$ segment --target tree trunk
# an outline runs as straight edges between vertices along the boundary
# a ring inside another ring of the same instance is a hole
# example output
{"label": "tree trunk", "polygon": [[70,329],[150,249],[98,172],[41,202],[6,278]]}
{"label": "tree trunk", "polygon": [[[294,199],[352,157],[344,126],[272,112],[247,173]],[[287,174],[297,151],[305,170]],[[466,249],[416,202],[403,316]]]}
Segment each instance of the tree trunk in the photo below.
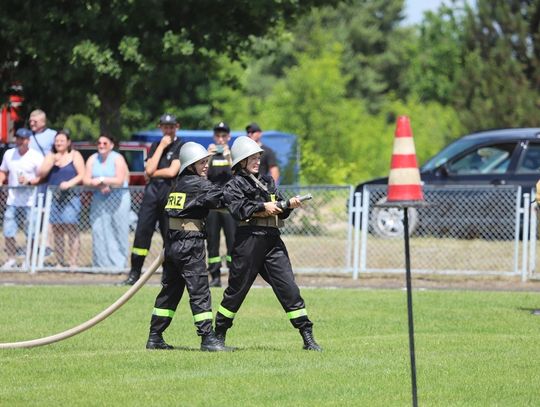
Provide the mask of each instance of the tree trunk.
{"label": "tree trunk", "polygon": [[99,112],[100,128],[100,134],[107,134],[117,140],[123,139],[121,124],[121,115],[120,110],[122,102],[122,98],[121,91],[122,87],[115,79],[101,79],[99,86],[98,95],[100,102]]}

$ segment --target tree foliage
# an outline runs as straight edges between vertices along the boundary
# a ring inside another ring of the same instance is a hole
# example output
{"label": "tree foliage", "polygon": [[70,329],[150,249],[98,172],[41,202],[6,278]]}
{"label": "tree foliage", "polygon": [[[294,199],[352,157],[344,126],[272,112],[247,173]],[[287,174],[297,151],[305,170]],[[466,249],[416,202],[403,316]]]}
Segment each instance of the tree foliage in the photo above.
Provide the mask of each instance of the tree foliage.
{"label": "tree foliage", "polygon": [[[213,50],[234,57],[249,45],[248,37],[264,35],[270,28],[283,22],[293,21],[313,5],[334,4],[333,0],[311,0],[300,3],[296,0],[269,0],[254,2],[243,0],[228,1],[190,0],[179,2],[168,0],[91,0],[83,2],[45,0],[24,2],[5,0],[0,15],[0,43],[1,79],[4,84],[17,79],[25,85],[28,104],[35,106],[46,106],[50,116],[66,116],[74,113],[99,114],[101,130],[121,134],[121,107],[140,97],[147,99],[150,95],[160,101],[151,108],[151,116],[157,115],[165,99],[182,108],[200,103],[201,85],[215,66],[212,59]],[[20,16],[31,16],[21,22]]]}
{"label": "tree foliage", "polygon": [[[477,0],[472,6],[461,0],[450,0],[415,27],[403,26],[403,0],[268,0],[253,2],[246,0],[187,0],[179,3],[169,0],[91,0],[84,2],[53,0],[20,2],[5,0],[0,20],[0,81],[4,90],[13,79],[23,81],[28,108],[43,107],[59,128],[67,123],[86,135],[96,131],[96,118],[100,119],[101,130],[126,135],[132,130],[151,125],[164,110],[177,114],[186,128],[209,128],[218,120],[225,120],[236,130],[256,119],[265,130],[272,128],[297,134],[300,140],[303,182],[350,183],[388,174],[396,116],[407,115],[411,118],[419,161],[425,160],[463,132],[492,127],[538,125],[540,51],[539,46],[540,0]],[[19,15],[38,16],[20,24]]]}
{"label": "tree foliage", "polygon": [[539,35],[540,1],[510,1],[498,0],[494,1],[478,0],[475,8],[467,7],[464,31],[463,71],[455,91],[454,102],[467,128],[474,129],[497,127],[513,127],[539,125],[538,115],[540,82],[539,58],[540,54]]}

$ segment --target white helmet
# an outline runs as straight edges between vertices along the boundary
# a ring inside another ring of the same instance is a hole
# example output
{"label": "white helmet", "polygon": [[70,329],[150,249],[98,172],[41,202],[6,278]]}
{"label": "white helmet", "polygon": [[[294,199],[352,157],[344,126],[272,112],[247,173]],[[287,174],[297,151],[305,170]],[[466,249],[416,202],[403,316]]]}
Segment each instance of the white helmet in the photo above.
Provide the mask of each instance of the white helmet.
{"label": "white helmet", "polygon": [[258,144],[257,142],[246,136],[239,136],[234,142],[231,148],[232,163],[232,167],[233,167],[240,162],[246,158],[254,154],[258,153],[263,152],[262,148]]}
{"label": "white helmet", "polygon": [[186,142],[181,148],[179,154],[179,158],[181,165],[179,173],[181,173],[190,165],[198,161],[207,157],[213,155],[207,151],[203,146],[197,143],[193,142]]}

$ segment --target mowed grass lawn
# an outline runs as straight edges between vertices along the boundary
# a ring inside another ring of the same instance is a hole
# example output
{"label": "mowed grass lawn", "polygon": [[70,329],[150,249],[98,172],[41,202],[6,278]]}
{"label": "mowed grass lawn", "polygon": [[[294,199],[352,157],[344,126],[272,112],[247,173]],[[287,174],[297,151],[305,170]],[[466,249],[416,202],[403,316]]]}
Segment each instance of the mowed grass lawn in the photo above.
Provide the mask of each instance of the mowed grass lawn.
{"label": "mowed grass lawn", "polygon": [[[304,289],[302,293],[315,326],[315,336],[324,349],[322,353],[302,351],[300,334],[290,326],[270,288],[256,288],[251,291],[228,336],[228,343],[240,348],[234,353],[201,353],[185,297],[165,337],[170,343],[181,348],[173,351],[148,351],[144,349],[153,302],[159,287],[145,287],[119,311],[93,329],[59,343],[30,349],[0,350],[0,406],[302,406],[404,406],[412,404],[406,302],[406,293],[400,290]],[[532,316],[528,309],[540,307],[540,294],[521,292],[413,291],[419,406],[536,406],[540,404],[540,316]],[[1,286],[0,342],[26,340],[54,334],[86,321],[117,299],[126,289],[112,286]],[[212,290],[215,305],[221,300],[222,289]]]}

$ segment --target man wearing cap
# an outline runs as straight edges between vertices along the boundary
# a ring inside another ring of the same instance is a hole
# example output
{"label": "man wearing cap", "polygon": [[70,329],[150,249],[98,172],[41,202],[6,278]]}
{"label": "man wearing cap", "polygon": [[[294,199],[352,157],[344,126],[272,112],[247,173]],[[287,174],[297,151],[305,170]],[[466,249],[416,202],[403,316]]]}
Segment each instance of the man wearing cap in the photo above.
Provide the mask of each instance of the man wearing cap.
{"label": "man wearing cap", "polygon": [[55,137],[57,132],[47,127],[47,120],[45,112],[42,110],[38,109],[31,112],[29,120],[29,125],[32,132],[29,147],[39,152],[44,156],[51,151],[54,144]]}
{"label": "man wearing cap", "polygon": [[[30,149],[29,144],[32,133],[29,129],[23,128],[19,128],[15,135],[15,147],[7,150],[4,155],[0,167],[0,185],[4,183],[7,177],[9,187],[36,186],[40,181],[38,171],[44,159],[43,155],[37,151]],[[9,188],[4,217],[3,231],[4,231],[7,259],[2,268],[12,268],[16,266],[16,236],[19,225],[23,224],[25,233],[26,234],[32,206],[35,201],[34,192],[36,188]]]}
{"label": "man wearing cap", "polygon": [[[220,232],[222,228],[224,232],[227,249],[226,261],[228,267],[230,266],[232,249],[234,241],[234,236],[236,228],[236,223],[229,212],[210,211],[206,220],[208,263],[208,272],[211,276],[210,287],[221,287],[221,270],[222,260],[219,253],[220,239]],[[219,122],[213,129],[213,135],[214,143],[210,144],[207,151],[212,154],[209,161],[209,167],[207,177],[212,183],[223,186],[232,178],[231,165],[231,159],[230,150],[228,144],[231,138],[229,126],[224,122]]]}
{"label": "man wearing cap", "polygon": [[176,135],[176,131],[180,128],[175,116],[169,114],[163,114],[158,122],[162,133],[161,141],[152,143],[144,170],[149,180],[145,188],[143,199],[138,215],[138,219],[131,257],[131,269],[127,279],[121,284],[132,285],[139,279],[144,262],[149,250],[156,222],[159,222],[159,228],[164,242],[167,231],[168,223],[164,209],[169,191],[173,181],[178,174],[180,167],[179,152],[183,143]]}
{"label": "man wearing cap", "polygon": [[274,151],[269,147],[263,144],[261,140],[262,136],[262,130],[257,123],[253,122],[246,127],[247,136],[257,142],[263,151],[260,162],[259,173],[261,175],[270,175],[274,180],[277,184],[279,180],[280,175],[280,171],[277,162],[276,156]]}

